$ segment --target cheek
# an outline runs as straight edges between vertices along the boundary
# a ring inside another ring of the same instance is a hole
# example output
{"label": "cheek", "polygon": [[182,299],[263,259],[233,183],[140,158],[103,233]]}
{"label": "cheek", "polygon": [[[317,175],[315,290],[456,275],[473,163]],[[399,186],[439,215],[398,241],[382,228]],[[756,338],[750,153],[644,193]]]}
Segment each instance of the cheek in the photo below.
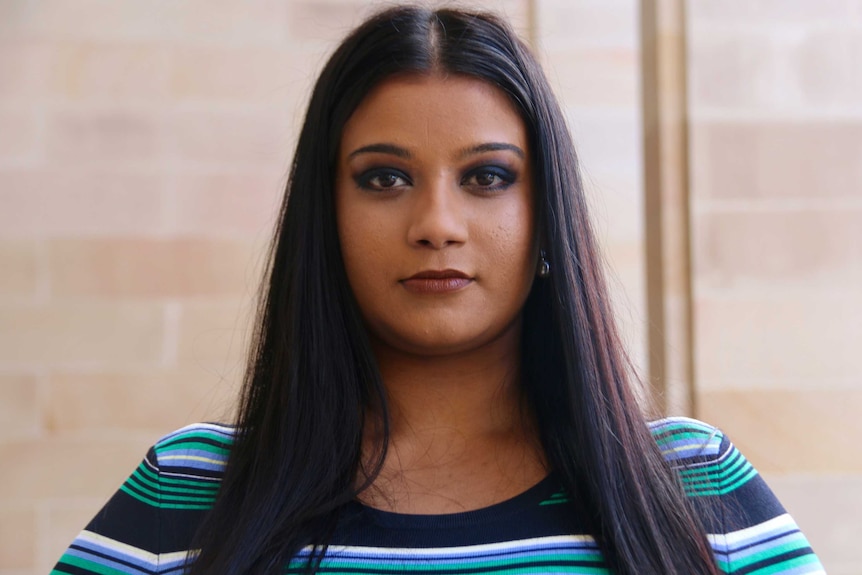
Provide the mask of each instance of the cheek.
{"label": "cheek", "polygon": [[387,244],[384,231],[380,225],[373,225],[374,219],[354,209],[347,212],[345,216],[338,219],[338,232],[344,265],[350,286],[358,300],[363,300],[368,291],[374,289],[374,280],[380,276],[380,270],[385,267],[388,257],[383,247]]}
{"label": "cheek", "polygon": [[488,234],[489,240],[488,252],[498,262],[500,273],[512,281],[526,273],[526,268],[531,267],[535,249],[534,230],[531,211],[527,205],[517,204],[499,214],[493,219],[494,225]]}

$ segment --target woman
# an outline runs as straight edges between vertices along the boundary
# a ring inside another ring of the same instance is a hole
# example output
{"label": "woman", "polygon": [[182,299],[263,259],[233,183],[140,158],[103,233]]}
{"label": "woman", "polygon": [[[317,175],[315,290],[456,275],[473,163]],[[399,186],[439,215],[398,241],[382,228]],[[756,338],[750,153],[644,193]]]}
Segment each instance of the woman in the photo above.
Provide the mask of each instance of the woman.
{"label": "woman", "polygon": [[197,424],[165,437],[59,561],[56,573],[128,572],[265,573],[310,571],[350,573],[469,572],[671,573],[814,573],[823,571],[802,535],[748,463],[716,429],[692,420],[663,420],[648,427],[628,386],[628,365],[615,330],[570,139],[563,117],[535,60],[506,25],[487,15],[406,7],[392,9],[371,18],[345,40],[323,70],[312,95],[273,245],[271,264],[236,427]]}

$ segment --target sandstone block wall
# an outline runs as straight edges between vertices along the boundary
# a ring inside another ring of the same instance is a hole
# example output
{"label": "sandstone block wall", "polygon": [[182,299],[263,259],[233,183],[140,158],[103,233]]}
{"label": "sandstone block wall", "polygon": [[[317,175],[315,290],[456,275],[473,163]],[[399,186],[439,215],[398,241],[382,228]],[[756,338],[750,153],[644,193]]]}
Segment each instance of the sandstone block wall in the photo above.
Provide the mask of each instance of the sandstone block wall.
{"label": "sandstone block wall", "polygon": [[[152,441],[187,422],[228,418],[239,379],[258,277],[310,84],[336,40],[380,3],[359,0],[150,0],[5,0],[0,3],[0,565],[0,575],[44,574],[78,531],[136,465]],[[858,0],[687,1],[690,190],[696,415],[723,427],[770,480],[815,544],[831,574],[862,574],[852,542],[862,536],[862,451],[854,440],[862,410],[862,194],[862,74],[862,3]],[[470,4],[504,12],[538,52],[566,110],[579,150],[599,235],[611,266],[615,302],[637,365],[646,363],[645,271],[639,4],[633,0],[486,0]]]}

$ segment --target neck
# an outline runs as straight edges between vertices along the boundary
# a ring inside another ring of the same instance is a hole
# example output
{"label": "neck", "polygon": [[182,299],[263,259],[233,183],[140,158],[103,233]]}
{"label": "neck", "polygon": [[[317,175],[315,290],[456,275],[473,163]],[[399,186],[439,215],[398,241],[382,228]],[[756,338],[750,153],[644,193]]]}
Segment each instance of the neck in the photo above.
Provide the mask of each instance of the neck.
{"label": "neck", "polygon": [[422,356],[398,351],[376,342],[375,351],[382,379],[386,387],[390,410],[390,427],[393,440],[407,435],[418,436],[431,432],[438,434],[448,431],[463,436],[492,434],[507,430],[520,418],[521,408],[519,338],[512,333],[476,350],[443,356]]}
{"label": "neck", "polygon": [[[389,447],[379,476],[374,479],[373,487],[360,497],[367,503],[390,510],[425,513],[435,513],[479,508],[515,495],[535,484],[547,473],[532,412],[523,405],[520,377],[519,329],[513,329],[512,334],[468,353],[428,357],[402,353],[375,342],[375,353],[387,393],[390,416]],[[372,424],[366,430],[364,451],[370,459],[382,443],[379,426]],[[376,421],[372,412],[369,421]]]}

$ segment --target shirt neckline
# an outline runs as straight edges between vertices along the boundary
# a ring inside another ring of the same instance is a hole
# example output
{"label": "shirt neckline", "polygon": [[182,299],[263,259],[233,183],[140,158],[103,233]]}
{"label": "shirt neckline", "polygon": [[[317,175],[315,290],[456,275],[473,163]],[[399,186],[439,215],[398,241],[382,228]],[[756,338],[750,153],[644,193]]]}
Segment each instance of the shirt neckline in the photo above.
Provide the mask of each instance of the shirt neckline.
{"label": "shirt neckline", "polygon": [[403,529],[432,529],[468,527],[503,520],[528,508],[537,506],[561,489],[561,484],[556,474],[552,472],[533,486],[523,492],[503,501],[481,508],[462,512],[439,514],[411,514],[380,510],[355,501],[354,506],[357,511],[380,526]]}

